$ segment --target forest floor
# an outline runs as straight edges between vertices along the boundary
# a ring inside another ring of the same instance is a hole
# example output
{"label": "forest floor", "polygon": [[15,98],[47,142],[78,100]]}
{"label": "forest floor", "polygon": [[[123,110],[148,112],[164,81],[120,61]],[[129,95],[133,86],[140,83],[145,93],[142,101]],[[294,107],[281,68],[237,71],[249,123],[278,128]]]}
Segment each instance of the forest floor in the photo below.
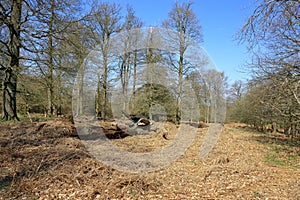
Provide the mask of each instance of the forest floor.
{"label": "forest floor", "polygon": [[[207,157],[202,160],[199,156],[199,150],[208,128],[198,128],[196,136],[192,143],[182,156],[171,164],[157,171],[145,173],[132,173],[120,171],[105,165],[93,157],[79,138],[73,124],[67,119],[58,119],[42,122],[0,123],[0,199],[82,199],[270,199],[288,199],[295,200],[300,199],[300,141],[293,141],[279,134],[264,134],[256,132],[241,124],[226,124],[216,144]],[[172,124],[166,124],[165,130],[169,132],[167,141],[161,133],[150,138],[139,138],[131,136],[117,139],[112,139],[114,144],[120,147],[137,152],[142,151],[152,151],[167,144],[172,138],[176,132],[176,126]]]}

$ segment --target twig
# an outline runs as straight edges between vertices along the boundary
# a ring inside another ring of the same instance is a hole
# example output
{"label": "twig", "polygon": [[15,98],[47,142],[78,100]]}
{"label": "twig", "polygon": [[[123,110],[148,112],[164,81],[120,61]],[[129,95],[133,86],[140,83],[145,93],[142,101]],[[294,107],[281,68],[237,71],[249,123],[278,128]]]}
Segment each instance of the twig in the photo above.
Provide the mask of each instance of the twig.
{"label": "twig", "polygon": [[29,118],[31,123],[33,122],[33,121],[29,112],[28,110],[27,113],[27,114]]}

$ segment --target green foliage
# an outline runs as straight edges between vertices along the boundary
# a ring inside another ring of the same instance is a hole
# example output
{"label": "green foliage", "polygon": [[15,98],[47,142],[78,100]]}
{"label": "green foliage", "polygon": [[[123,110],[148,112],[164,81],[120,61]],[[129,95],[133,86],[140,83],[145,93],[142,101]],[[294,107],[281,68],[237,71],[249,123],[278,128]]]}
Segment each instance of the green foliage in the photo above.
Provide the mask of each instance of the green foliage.
{"label": "green foliage", "polygon": [[150,113],[149,112],[152,106],[157,105],[159,105],[163,107],[167,116],[168,119],[174,119],[176,112],[176,102],[174,98],[170,92],[167,88],[161,85],[157,84],[146,84],[137,90],[135,94],[131,99],[129,106],[131,114],[139,116],[143,116],[148,117]]}

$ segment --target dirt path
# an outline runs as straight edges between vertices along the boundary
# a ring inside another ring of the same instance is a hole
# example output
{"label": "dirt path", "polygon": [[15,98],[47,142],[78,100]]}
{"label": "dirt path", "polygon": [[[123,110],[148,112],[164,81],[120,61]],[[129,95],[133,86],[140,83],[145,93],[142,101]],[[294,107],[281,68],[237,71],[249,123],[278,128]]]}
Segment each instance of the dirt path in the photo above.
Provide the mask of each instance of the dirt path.
{"label": "dirt path", "polygon": [[[27,123],[19,124],[0,124],[0,199],[292,199],[300,199],[300,144],[296,142],[291,142],[281,137],[250,132],[245,128],[238,127],[234,124],[225,125],[216,145],[205,159],[200,159],[199,153],[207,128],[198,129],[196,137],[193,143],[181,157],[173,163],[162,170],[141,174],[135,174],[118,171],[106,166],[92,157],[88,152],[78,137],[72,124],[66,121],[51,121],[51,122],[31,124]],[[149,148],[151,150],[168,142],[159,135],[140,146],[136,145],[134,150]],[[140,137],[138,142],[132,137],[127,137],[122,139],[114,140],[115,144],[124,147],[133,144],[142,144]],[[172,133],[167,136],[172,138]],[[171,126],[168,130],[174,130]]]}

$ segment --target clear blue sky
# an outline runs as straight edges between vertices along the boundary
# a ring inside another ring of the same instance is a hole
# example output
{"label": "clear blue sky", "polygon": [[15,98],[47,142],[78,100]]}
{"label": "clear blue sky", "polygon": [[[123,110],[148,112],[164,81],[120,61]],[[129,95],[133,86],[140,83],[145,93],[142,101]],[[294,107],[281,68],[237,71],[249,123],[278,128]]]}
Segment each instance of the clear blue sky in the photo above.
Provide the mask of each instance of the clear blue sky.
{"label": "clear blue sky", "polygon": [[[201,24],[204,41],[202,45],[216,65],[219,71],[224,71],[229,78],[229,81],[240,80],[247,78],[247,74],[238,72],[243,68],[243,66],[250,58],[247,53],[245,45],[241,46],[234,38],[234,36],[239,30],[250,15],[253,9],[254,0],[221,0],[217,1],[211,0],[195,0],[192,8],[200,21]],[[108,2],[114,2],[122,5],[124,12],[127,4],[131,5],[137,13],[135,14],[143,20],[146,26],[158,26],[168,17],[168,13],[174,4],[175,0],[111,0]],[[179,0],[179,2],[183,2],[183,0]]]}

